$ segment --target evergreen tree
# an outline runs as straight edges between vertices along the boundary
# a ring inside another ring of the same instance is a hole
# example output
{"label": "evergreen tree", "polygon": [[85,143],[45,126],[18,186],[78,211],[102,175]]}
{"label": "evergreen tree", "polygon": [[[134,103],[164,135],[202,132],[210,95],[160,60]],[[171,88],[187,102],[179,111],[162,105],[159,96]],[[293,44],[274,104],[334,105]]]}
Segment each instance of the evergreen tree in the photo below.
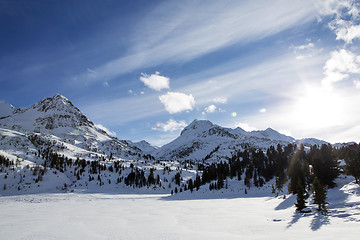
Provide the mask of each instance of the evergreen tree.
{"label": "evergreen tree", "polygon": [[307,193],[306,192],[304,182],[300,180],[302,179],[297,179],[296,190],[296,195],[297,203],[295,204],[296,208],[296,210],[301,212],[306,206],[306,201],[305,201],[307,197]]}
{"label": "evergreen tree", "polygon": [[327,145],[323,144],[320,149],[314,148],[312,150],[313,152],[311,153],[312,157],[311,161],[313,166],[315,176],[317,177],[322,185],[327,186],[331,188],[335,186],[335,180],[338,176],[339,174],[339,170],[337,162],[337,160],[333,157],[331,145]]}
{"label": "evergreen tree", "polygon": [[326,215],[327,211],[326,206],[327,202],[326,201],[326,188],[322,185],[321,184],[318,178],[315,178],[313,182],[313,197],[314,203],[318,205],[318,209],[316,209],[322,213],[322,214]]}
{"label": "evergreen tree", "polygon": [[179,187],[180,186],[181,180],[181,176],[179,172],[178,171],[175,175],[175,185],[176,183]]}
{"label": "evergreen tree", "polygon": [[303,159],[300,157],[302,156],[300,152],[299,151],[295,153],[294,153],[292,157],[291,158],[290,165],[288,170],[288,174],[290,178],[290,182],[288,188],[289,188],[289,192],[297,195],[297,203],[295,204],[297,211],[302,211],[306,206],[306,200],[308,196],[306,189],[306,179],[308,168],[307,162]]}
{"label": "evergreen tree", "polygon": [[349,146],[345,149],[342,150],[345,151],[345,156],[344,156],[346,164],[345,168],[346,172],[354,177],[356,181],[356,183],[360,183],[360,145],[356,144],[353,145]]}
{"label": "evergreen tree", "polygon": [[193,191],[193,189],[194,187],[192,179],[189,179],[188,184],[188,188],[192,193]]}

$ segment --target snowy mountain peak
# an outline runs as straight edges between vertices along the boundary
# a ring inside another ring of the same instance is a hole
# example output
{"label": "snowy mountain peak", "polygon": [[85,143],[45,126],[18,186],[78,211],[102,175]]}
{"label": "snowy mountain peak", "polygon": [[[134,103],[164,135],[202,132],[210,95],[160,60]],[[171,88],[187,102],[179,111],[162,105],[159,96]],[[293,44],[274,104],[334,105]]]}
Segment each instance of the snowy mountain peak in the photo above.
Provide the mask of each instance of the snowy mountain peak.
{"label": "snowy mountain peak", "polygon": [[324,144],[326,145],[329,144],[328,142],[314,138],[302,138],[304,139],[296,140],[297,144],[303,144],[305,146],[309,146],[316,145],[320,146]]}
{"label": "snowy mountain peak", "polygon": [[60,132],[64,133],[80,127],[90,127],[95,129],[93,124],[86,116],[81,113],[79,109],[72,104],[67,98],[57,93],[55,96],[42,99],[39,102],[28,108],[20,109],[15,109],[11,114],[0,119],[0,126],[2,126],[16,130],[31,132],[47,132],[49,133],[56,129]]}
{"label": "snowy mountain peak", "polygon": [[272,145],[275,146],[279,144],[284,146],[290,143],[295,143],[295,139],[280,133],[275,130],[270,128],[263,130],[248,132],[240,128],[233,129],[221,127],[206,120],[194,120],[191,124],[184,128],[179,137],[173,141],[156,150],[154,155],[159,159],[199,160],[208,159],[218,160],[225,159],[232,156],[233,152],[239,149],[256,148],[265,149]]}
{"label": "snowy mountain peak", "polygon": [[184,134],[190,130],[198,130],[196,131],[201,132],[209,130],[210,128],[214,127],[214,124],[211,122],[207,120],[199,120],[195,119],[194,121],[190,123],[187,127],[184,128],[180,135],[182,135]]}
{"label": "snowy mountain peak", "polygon": [[295,139],[289,136],[282,134],[275,130],[271,128],[267,128],[266,130],[262,131],[253,131],[252,133],[258,134],[262,136],[263,137],[273,140],[284,141],[293,142]]}
{"label": "snowy mountain peak", "polygon": [[271,128],[267,128],[264,132],[272,134],[270,133],[279,133],[277,131]]}
{"label": "snowy mountain peak", "polygon": [[[54,145],[53,150],[59,152],[63,152],[73,157],[78,157],[84,154],[90,154],[117,157],[131,159],[138,159],[145,154],[130,141],[126,142],[118,139],[112,136],[98,125],[96,126],[76,107],[65,97],[57,93],[55,96],[43,99],[29,108],[18,109],[8,116],[0,117],[0,135],[10,131],[23,136],[30,136],[24,139],[25,145],[36,144],[33,146],[41,148],[39,142],[46,143],[48,147]],[[143,148],[146,147],[146,143],[143,143]],[[148,146],[147,149],[154,150]]]}
{"label": "snowy mountain peak", "polygon": [[152,145],[148,142],[144,140],[142,140],[138,142],[134,142],[133,145],[135,146],[145,153],[149,153],[150,154],[154,152],[154,151],[158,149],[158,148]]}
{"label": "snowy mountain peak", "polygon": [[61,111],[65,111],[73,113],[74,112],[80,112],[67,98],[59,94],[56,94],[55,96],[42,99],[41,101],[33,105],[31,108],[36,109],[39,111],[46,112],[50,110]]}

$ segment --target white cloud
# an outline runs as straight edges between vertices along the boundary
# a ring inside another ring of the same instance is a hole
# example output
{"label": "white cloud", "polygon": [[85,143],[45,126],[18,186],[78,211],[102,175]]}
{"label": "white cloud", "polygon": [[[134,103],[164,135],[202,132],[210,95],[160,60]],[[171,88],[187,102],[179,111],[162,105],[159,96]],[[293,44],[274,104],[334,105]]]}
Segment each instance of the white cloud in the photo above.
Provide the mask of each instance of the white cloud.
{"label": "white cloud", "polygon": [[313,44],[315,43],[311,43],[310,41],[310,43],[302,45],[296,46],[293,47],[294,53],[297,53],[298,51],[310,49],[314,48],[315,45]]}
{"label": "white cloud", "polygon": [[214,98],[213,101],[216,103],[223,103],[223,104],[227,103],[227,100],[229,100],[225,97],[216,97],[218,98]]}
{"label": "white cloud", "polygon": [[259,109],[259,112],[262,113],[266,113],[267,111],[267,109],[265,108]]}
{"label": "white cloud", "polygon": [[352,25],[348,23],[341,27],[336,30],[337,38],[335,39],[339,40],[339,39],[343,40],[347,43],[352,43],[353,40],[357,38],[360,38],[360,25]]}
{"label": "white cloud", "polygon": [[163,89],[168,89],[169,87],[169,78],[164,76],[158,75],[160,74],[159,72],[155,72],[155,74],[153,74],[149,75],[145,73],[141,73],[141,75],[140,80],[148,87],[154,90],[159,91]]}
{"label": "white cloud", "polygon": [[360,38],[360,25],[358,25],[360,18],[360,5],[354,1],[348,0],[329,0],[325,1],[321,1],[319,4],[323,15],[335,15],[334,19],[329,23],[329,27],[337,34],[336,40],[343,40],[347,44],[351,44],[354,39]]}
{"label": "white cloud", "polygon": [[177,113],[187,110],[192,110],[195,104],[195,100],[193,96],[190,94],[188,95],[183,93],[177,92],[167,92],[169,93],[159,96],[160,101],[164,104],[165,108],[170,114]]}
{"label": "white cloud", "polygon": [[331,89],[333,83],[337,82],[349,77],[349,74],[360,73],[360,56],[357,56],[353,53],[344,49],[339,50],[331,52],[331,57],[326,63],[324,67],[325,73],[324,71],[325,77],[322,81],[323,86],[328,89]]}
{"label": "white cloud", "polygon": [[360,80],[354,80],[353,83],[355,87],[356,88],[360,90]]}
{"label": "white cloud", "polygon": [[296,55],[296,59],[299,60],[303,60],[312,57],[317,53],[321,51],[321,49],[315,49],[315,44],[309,41],[312,41],[308,39],[307,42],[309,43],[305,44],[296,46],[291,46],[290,49],[292,49],[294,54]]}
{"label": "white cloud", "polygon": [[182,129],[187,126],[186,122],[184,120],[178,121],[176,121],[171,118],[165,123],[160,122],[156,123],[156,127],[155,127],[151,129],[165,132],[172,132],[176,131],[180,129]]}
{"label": "white cloud", "polygon": [[104,131],[111,136],[115,137],[116,135],[116,133],[112,131],[111,131],[107,128],[101,124],[95,124],[95,127],[99,128],[99,129]]}
{"label": "white cloud", "polygon": [[217,107],[215,105],[211,105],[209,106],[204,109],[206,113],[214,113],[216,111]]}

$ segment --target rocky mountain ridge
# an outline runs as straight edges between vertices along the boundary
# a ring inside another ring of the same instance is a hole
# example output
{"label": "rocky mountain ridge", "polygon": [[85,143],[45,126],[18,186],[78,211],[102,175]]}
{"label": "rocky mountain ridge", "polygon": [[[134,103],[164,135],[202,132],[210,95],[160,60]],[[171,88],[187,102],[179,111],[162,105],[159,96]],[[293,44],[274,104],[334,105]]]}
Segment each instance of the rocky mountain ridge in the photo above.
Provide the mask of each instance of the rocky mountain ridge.
{"label": "rocky mountain ridge", "polygon": [[164,160],[168,159],[183,160],[193,160],[198,161],[206,159],[220,160],[224,158],[229,158],[235,151],[253,148],[266,149],[271,146],[276,146],[278,145],[285,146],[289,144],[297,144],[301,143],[306,146],[328,144],[327,142],[312,138],[297,140],[292,137],[282,134],[270,128],[262,131],[260,130],[248,132],[238,127],[234,129],[221,127],[207,120],[194,120],[191,124],[184,128],[179,137],[169,143],[154,151],[155,158]]}

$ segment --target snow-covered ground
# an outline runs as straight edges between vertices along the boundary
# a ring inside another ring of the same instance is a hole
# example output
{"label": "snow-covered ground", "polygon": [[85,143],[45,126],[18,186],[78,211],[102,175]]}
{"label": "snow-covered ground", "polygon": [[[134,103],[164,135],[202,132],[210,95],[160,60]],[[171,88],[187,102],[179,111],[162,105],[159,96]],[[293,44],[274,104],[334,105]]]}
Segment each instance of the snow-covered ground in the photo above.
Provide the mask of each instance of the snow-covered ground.
{"label": "snow-covered ground", "polygon": [[311,204],[312,213],[302,214],[296,213],[294,208],[295,196],[288,196],[285,200],[281,197],[267,196],[258,196],[257,191],[250,191],[247,195],[237,192],[210,192],[204,193],[198,192],[178,194],[174,196],[157,194],[88,194],[80,193],[58,194],[41,194],[0,197],[0,239],[7,239],[177,239],[347,239],[356,239],[360,233],[360,187],[348,178],[338,179],[339,187],[328,191],[329,214],[325,217],[313,210],[317,207]]}

